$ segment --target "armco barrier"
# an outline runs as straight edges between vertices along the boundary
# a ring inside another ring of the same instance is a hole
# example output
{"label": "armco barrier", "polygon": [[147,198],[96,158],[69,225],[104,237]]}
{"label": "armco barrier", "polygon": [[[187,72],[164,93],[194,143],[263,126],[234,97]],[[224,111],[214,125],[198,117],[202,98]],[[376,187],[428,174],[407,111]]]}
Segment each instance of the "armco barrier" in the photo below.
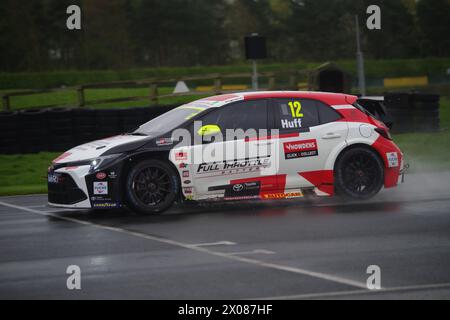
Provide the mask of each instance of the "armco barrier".
{"label": "armco barrier", "polygon": [[73,109],[65,108],[43,109],[33,109],[16,112],[0,112],[0,154],[35,153],[45,151],[61,152],[81,144],[98,139],[104,138],[130,131],[150,120],[176,107],[176,105],[163,106],[116,109],[85,109],[81,108]]}

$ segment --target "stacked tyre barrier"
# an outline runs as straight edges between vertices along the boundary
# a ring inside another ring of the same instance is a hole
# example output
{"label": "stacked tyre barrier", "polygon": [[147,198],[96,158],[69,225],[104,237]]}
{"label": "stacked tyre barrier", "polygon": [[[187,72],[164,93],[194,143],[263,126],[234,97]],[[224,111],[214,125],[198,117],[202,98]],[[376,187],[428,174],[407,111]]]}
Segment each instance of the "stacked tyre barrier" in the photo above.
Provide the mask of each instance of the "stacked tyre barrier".
{"label": "stacked tyre barrier", "polygon": [[433,94],[411,93],[392,93],[385,95],[384,101],[388,112],[392,117],[394,121],[393,132],[396,133],[421,132],[435,132],[440,130],[440,115],[439,111],[440,107],[440,96]]}
{"label": "stacked tyre barrier", "polygon": [[20,140],[18,136],[19,129],[17,129],[19,126],[18,112],[0,112],[0,129],[1,127],[0,134],[0,154],[11,154],[20,153]]}
{"label": "stacked tyre barrier", "polygon": [[130,111],[129,113],[127,109],[123,109],[118,112],[120,112],[119,116],[122,120],[123,130],[124,132],[128,132],[132,131],[138,127],[142,122],[143,119],[150,119],[149,113],[147,109],[148,108],[134,108],[131,113]]}
{"label": "stacked tyre barrier", "polygon": [[78,109],[73,109],[73,130],[72,132],[73,136],[72,141],[73,139],[73,145],[79,145],[89,141],[95,140],[96,124],[95,109],[80,108]]}
{"label": "stacked tyre barrier", "polygon": [[11,112],[0,112],[0,154],[17,154],[36,153],[46,151],[61,152],[90,141],[109,137],[119,134],[132,131],[144,123],[176,107],[177,106],[162,106],[116,109],[97,109],[81,108],[77,109],[63,108],[15,111]]}
{"label": "stacked tyre barrier", "polygon": [[440,130],[440,96],[431,94],[414,94],[413,97],[414,114],[415,114],[414,118],[415,132],[435,132]]}
{"label": "stacked tyre barrier", "polygon": [[63,150],[74,140],[73,133],[73,110],[71,109],[59,108],[47,110],[46,114],[47,122],[48,146],[46,150],[56,152]]}

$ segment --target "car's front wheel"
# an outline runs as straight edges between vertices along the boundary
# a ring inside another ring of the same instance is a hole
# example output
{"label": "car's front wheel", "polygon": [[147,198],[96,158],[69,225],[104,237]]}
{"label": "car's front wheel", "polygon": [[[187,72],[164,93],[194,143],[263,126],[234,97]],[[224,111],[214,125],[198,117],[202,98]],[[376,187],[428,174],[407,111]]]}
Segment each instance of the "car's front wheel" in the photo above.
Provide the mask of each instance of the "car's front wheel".
{"label": "car's front wheel", "polygon": [[131,209],[143,214],[151,214],[160,213],[171,207],[179,194],[179,185],[177,173],[169,164],[159,160],[147,160],[138,163],[130,170],[126,179],[126,193],[127,203]]}
{"label": "car's front wheel", "polygon": [[335,186],[337,195],[352,199],[363,200],[371,198],[377,194],[382,188],[384,181],[384,167],[382,161],[376,152],[368,148],[360,147],[356,147],[344,152],[338,159],[335,166]]}

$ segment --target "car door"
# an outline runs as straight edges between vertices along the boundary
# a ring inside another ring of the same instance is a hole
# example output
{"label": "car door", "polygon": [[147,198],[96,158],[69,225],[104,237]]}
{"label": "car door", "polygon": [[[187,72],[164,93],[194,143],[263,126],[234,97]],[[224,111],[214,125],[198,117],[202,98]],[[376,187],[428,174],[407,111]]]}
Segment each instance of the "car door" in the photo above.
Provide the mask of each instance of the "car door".
{"label": "car door", "polygon": [[[192,174],[195,190],[195,198],[199,199],[206,198],[247,199],[260,197],[261,190],[265,191],[276,187],[276,182],[265,178],[270,177],[276,164],[273,163],[272,154],[271,143],[267,138],[259,139],[263,136],[267,137],[269,105],[267,99],[259,99],[234,103],[217,109],[210,112],[193,124],[194,128],[190,130],[200,143],[193,144],[191,153],[197,158],[192,165]],[[220,134],[216,134],[210,137],[200,136],[203,127],[205,132],[213,127],[216,132],[220,129]]]}
{"label": "car door", "polygon": [[341,145],[346,143],[348,128],[346,122],[340,122],[341,116],[329,106],[319,101],[307,99],[290,98],[292,99],[273,99],[273,106],[275,128],[280,129],[280,140],[278,153],[280,172],[286,174],[286,190],[291,190],[301,188],[316,187],[322,183],[331,183],[333,167],[329,168],[328,160],[333,151]]}

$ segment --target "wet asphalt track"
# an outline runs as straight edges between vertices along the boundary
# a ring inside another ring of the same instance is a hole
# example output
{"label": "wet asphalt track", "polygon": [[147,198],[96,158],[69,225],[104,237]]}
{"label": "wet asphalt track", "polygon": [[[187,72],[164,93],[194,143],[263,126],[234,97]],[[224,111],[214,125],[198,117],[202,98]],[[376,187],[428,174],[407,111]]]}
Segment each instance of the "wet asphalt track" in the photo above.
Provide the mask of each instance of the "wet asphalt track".
{"label": "wet asphalt track", "polygon": [[[410,175],[400,188],[382,192],[377,198],[365,203],[341,203],[335,199],[305,200],[282,204],[255,204],[223,205],[204,208],[176,208],[164,216],[139,216],[129,212],[107,212],[67,211],[45,207],[46,196],[0,197],[0,299],[250,299],[254,298],[305,299],[366,299],[394,298],[407,299],[450,298],[450,173]],[[366,268],[370,265],[379,265],[382,272],[382,291],[370,291],[364,288],[367,279]],[[66,268],[70,265],[79,265],[82,271],[82,291],[69,291],[66,287]]]}

